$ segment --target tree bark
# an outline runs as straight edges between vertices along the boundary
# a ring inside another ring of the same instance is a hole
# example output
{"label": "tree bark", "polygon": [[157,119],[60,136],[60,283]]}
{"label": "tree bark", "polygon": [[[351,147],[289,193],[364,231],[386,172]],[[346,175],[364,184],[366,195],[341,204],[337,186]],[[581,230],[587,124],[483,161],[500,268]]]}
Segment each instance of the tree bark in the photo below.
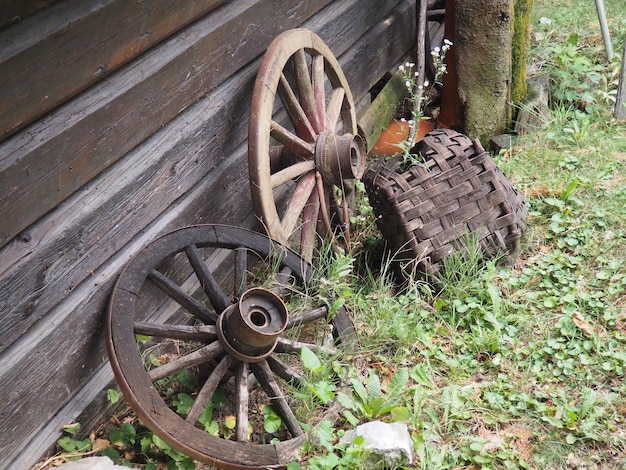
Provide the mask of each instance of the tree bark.
{"label": "tree bark", "polygon": [[486,142],[491,136],[505,132],[511,117],[512,29],[513,13],[512,0],[455,0],[456,60],[458,79],[458,94],[461,108],[458,123],[462,126],[464,133],[473,138]]}

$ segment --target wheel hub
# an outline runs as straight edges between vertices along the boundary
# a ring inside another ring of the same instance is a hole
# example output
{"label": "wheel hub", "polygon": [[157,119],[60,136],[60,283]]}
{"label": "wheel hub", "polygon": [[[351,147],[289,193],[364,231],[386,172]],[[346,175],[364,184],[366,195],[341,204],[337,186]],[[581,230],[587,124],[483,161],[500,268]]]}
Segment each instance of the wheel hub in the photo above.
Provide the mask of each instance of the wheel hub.
{"label": "wheel hub", "polygon": [[322,131],[316,139],[315,148],[315,163],[317,169],[327,183],[341,187],[344,180],[349,180],[358,179],[363,175],[365,168],[365,145],[363,139],[358,135],[353,135],[349,133],[340,136],[332,132],[326,131]]}
{"label": "wheel hub", "polygon": [[224,348],[233,356],[245,362],[254,363],[262,361],[272,353],[276,345],[278,338],[287,325],[288,315],[287,309],[283,301],[277,295],[270,291],[262,288],[252,288],[243,293],[239,302],[228,307],[218,319],[216,333]]}

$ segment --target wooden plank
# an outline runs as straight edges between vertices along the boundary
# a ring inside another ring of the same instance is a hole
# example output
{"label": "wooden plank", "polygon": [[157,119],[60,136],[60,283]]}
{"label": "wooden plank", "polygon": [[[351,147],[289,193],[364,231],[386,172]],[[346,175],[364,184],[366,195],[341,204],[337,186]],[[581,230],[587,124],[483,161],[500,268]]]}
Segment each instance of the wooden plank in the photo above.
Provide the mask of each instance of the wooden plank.
{"label": "wooden plank", "polygon": [[407,89],[404,83],[402,71],[397,70],[391,77],[367,109],[359,121],[359,126],[366,138],[367,148],[371,149],[377,141],[380,136],[387,125],[392,119],[398,103],[407,95]]}
{"label": "wooden plank", "polygon": [[[235,116],[248,105],[247,98],[251,95],[253,78],[258,67],[249,66],[195,105],[145,142],[108,172],[81,190],[30,229],[0,251],[0,309],[4,312],[0,319],[0,351],[4,350],[36,321],[44,315],[138,232],[222,163],[243,143],[247,132],[246,119],[226,120],[224,116]],[[237,223],[229,206],[218,205],[220,190],[214,196],[214,220]],[[239,171],[239,178],[247,178],[247,172]]]}
{"label": "wooden plank", "polygon": [[23,0],[19,1],[11,0],[0,0],[0,29],[4,28],[23,21],[30,16],[59,1],[60,0]]}
{"label": "wooden plank", "polygon": [[226,0],[154,0],[148,3],[123,0],[72,0],[58,3],[45,11],[43,15],[32,17],[0,34],[0,108],[0,140],[28,124],[107,75],[136,56],[215,8]]}
{"label": "wooden plank", "polygon": [[[0,221],[0,246],[5,244],[22,230],[46,213],[190,105],[213,89],[238,69],[260,54],[276,34],[286,28],[298,25],[330,1],[314,0],[306,2],[295,0],[283,1],[279,10],[271,0],[247,0],[229,4],[191,26],[161,46],[148,52],[126,67],[59,108],[46,117],[0,145]],[[277,15],[276,11],[285,12],[285,17]]]}
{"label": "wooden plank", "polygon": [[[209,100],[201,102],[144,143],[108,175],[84,187],[78,194],[22,234],[0,251],[0,309],[6,313],[0,318],[0,351],[6,348],[57,303],[136,233],[225,159],[247,136],[247,120],[241,111],[249,108],[252,83],[258,67],[258,61],[209,96]],[[340,2],[341,10],[334,6],[309,25],[325,36],[333,36],[337,28],[336,22],[323,20],[356,13],[359,1]],[[342,52],[362,35],[363,29],[383,21],[384,17],[370,13],[364,15],[368,23],[361,17],[359,28],[342,28],[342,44],[337,48]],[[227,212],[227,207],[215,212],[216,217],[223,217],[226,222],[237,223]],[[224,116],[240,116],[237,120],[224,119]],[[138,204],[144,209],[137,211]]]}
{"label": "wooden plank", "polygon": [[344,72],[356,101],[369,91],[385,72],[390,71],[399,60],[406,55],[414,45],[415,39],[415,3],[411,1],[402,1],[388,18],[371,29],[351,48],[346,57],[342,57],[342,61],[350,63],[350,67],[344,68]]}
{"label": "wooden plank", "polygon": [[[111,414],[121,405],[112,405],[108,401],[105,389],[116,388],[117,384],[109,363],[105,363],[93,375],[87,383],[65,407],[47,423],[41,432],[54,437],[54,439],[39,439],[35,438],[29,441],[26,446],[15,458],[12,462],[7,459],[5,463],[8,469],[31,469],[45,457],[53,455],[51,449],[59,438],[59,431],[65,425],[79,421],[82,430],[90,430],[102,423],[102,419],[95,419],[91,421],[81,419],[86,407],[97,407],[98,411],[106,410],[107,415]],[[3,463],[0,463],[0,468],[5,468]],[[92,417],[97,416],[92,413]]]}

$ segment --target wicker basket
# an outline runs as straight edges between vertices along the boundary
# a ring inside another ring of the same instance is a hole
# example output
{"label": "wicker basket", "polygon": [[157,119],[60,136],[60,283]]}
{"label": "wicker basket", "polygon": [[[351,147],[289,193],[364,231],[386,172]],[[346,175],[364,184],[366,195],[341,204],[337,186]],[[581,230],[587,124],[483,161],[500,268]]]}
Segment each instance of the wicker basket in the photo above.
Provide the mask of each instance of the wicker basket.
{"label": "wicker basket", "polygon": [[410,167],[405,172],[401,170],[402,156],[398,154],[385,162],[384,158],[366,171],[363,180],[383,236],[394,252],[396,260],[415,260],[418,273],[427,277],[437,276],[441,269],[441,261],[456,251],[467,246],[468,237],[476,238],[485,258],[503,253],[513,258],[517,255],[527,213],[524,200],[478,142],[450,129],[438,129],[431,132],[413,148],[413,153],[421,155],[424,162]]}

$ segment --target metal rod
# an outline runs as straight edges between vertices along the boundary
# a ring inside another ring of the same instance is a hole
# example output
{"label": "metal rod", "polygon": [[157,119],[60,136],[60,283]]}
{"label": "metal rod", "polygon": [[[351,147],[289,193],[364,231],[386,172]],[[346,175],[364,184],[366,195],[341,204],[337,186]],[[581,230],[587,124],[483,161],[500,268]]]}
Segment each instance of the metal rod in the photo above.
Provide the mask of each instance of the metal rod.
{"label": "metal rod", "polygon": [[613,59],[613,49],[607,22],[606,15],[604,7],[603,0],[595,0],[598,15],[601,27],[607,57],[609,61]]}

